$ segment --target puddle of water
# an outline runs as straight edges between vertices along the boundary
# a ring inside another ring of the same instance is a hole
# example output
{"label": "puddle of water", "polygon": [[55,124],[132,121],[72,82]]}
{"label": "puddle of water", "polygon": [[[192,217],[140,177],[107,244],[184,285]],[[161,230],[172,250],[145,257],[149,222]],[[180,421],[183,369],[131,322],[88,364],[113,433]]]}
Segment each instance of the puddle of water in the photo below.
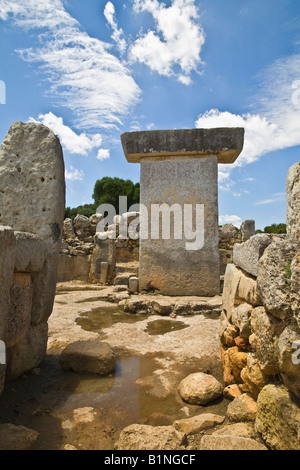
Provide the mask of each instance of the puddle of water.
{"label": "puddle of water", "polygon": [[87,331],[99,332],[103,329],[111,326],[116,323],[134,323],[140,321],[145,320],[145,315],[125,313],[123,310],[119,309],[115,306],[110,307],[102,307],[94,309],[86,313],[82,313],[76,320],[76,323],[83,329]]}
{"label": "puddle of water", "polygon": [[148,332],[149,335],[163,335],[170,332],[177,331],[190,327],[186,324],[184,322],[171,320],[154,320],[156,321],[149,322],[146,329],[143,331]]}

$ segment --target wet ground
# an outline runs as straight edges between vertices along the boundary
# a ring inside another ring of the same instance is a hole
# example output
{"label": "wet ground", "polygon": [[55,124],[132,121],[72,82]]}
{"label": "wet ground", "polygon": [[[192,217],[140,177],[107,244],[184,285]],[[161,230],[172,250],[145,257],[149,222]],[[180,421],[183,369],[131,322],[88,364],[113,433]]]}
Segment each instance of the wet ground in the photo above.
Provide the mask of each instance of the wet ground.
{"label": "wet ground", "polygon": [[[0,398],[0,422],[26,426],[41,433],[34,449],[62,449],[68,444],[78,449],[111,450],[121,430],[130,424],[139,423],[154,425],[170,425],[175,420],[209,412],[225,415],[228,402],[224,399],[205,407],[188,405],[181,400],[177,392],[177,386],[181,379],[194,372],[209,372],[221,380],[221,366],[218,347],[218,318],[207,318],[203,316],[166,318],[129,314],[103,300],[105,294],[98,295],[92,290],[65,290],[57,295],[54,311],[49,322],[49,344],[47,356],[38,369],[11,383],[7,383],[3,394]],[[85,339],[103,339],[112,345],[118,357],[115,373],[107,377],[84,375],[63,371],[60,366],[58,358],[63,347],[70,342]]]}

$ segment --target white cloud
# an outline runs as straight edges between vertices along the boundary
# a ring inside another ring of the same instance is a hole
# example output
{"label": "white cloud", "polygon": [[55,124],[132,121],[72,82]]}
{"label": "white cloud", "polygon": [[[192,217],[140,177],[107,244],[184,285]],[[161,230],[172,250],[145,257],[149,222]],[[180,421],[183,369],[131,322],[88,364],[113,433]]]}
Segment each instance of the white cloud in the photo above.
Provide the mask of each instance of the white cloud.
{"label": "white cloud", "polygon": [[[165,3],[156,0],[134,0],[134,9],[137,13],[142,12],[147,12],[152,15],[156,26],[156,31],[149,30],[146,34],[141,34],[139,38],[135,40],[130,49],[130,54],[131,60],[140,62],[145,64],[153,71],[165,76],[176,76],[180,82],[186,85],[191,84],[191,72],[197,70],[198,66],[202,63],[200,55],[202,47],[205,41],[205,35],[199,23],[199,15],[194,0],[174,0],[168,8]],[[180,73],[174,71],[179,65]]]}
{"label": "white cloud", "polygon": [[108,149],[99,149],[97,156],[97,158],[99,161],[103,161],[109,159],[110,157],[110,150]]}
{"label": "white cloud", "polygon": [[82,181],[84,177],[84,172],[81,170],[76,169],[72,166],[70,166],[70,170],[69,172],[66,168],[65,171],[65,177],[67,180],[76,181]]}
{"label": "white cloud", "polygon": [[241,115],[236,115],[226,111],[222,112],[214,108],[199,116],[195,124],[196,128],[227,127],[245,127],[245,134],[244,149],[235,164],[222,167],[225,175],[230,174],[232,168],[249,164],[256,161],[262,156],[270,152],[294,146],[300,145],[300,101],[295,100],[295,91],[293,87],[299,76],[300,64],[300,54],[277,61],[259,75],[260,84],[258,93],[253,99],[252,107],[257,109],[257,113],[248,113]]}
{"label": "white cloud", "polygon": [[113,31],[112,38],[116,43],[120,51],[123,52],[125,51],[127,46],[126,41],[123,37],[122,39],[123,33],[124,35],[123,30],[118,28],[118,26],[115,15],[115,9],[114,5],[110,2],[108,2],[105,7],[104,11],[104,15],[108,23],[112,29]]}
{"label": "white cloud", "polygon": [[86,133],[76,134],[71,128],[64,124],[62,117],[58,117],[51,112],[39,115],[38,120],[37,121],[30,117],[29,122],[39,122],[50,128],[59,138],[64,149],[65,150],[73,154],[87,155],[89,151],[93,150],[95,148],[100,146],[102,142],[102,138],[100,134],[96,134],[90,137]]}
{"label": "white cloud", "polygon": [[271,198],[259,201],[254,204],[255,206],[272,204],[277,202],[281,202],[286,200],[286,193],[275,193]]}
{"label": "white cloud", "polygon": [[219,224],[221,225],[228,224],[230,223],[239,228],[242,222],[242,220],[239,216],[235,215],[230,215],[226,214],[228,215],[223,215],[219,216]]}
{"label": "white cloud", "polygon": [[0,9],[0,18],[7,20],[12,18],[15,24],[24,30],[37,29],[42,30],[39,36],[40,46],[36,48],[23,49],[18,51],[23,60],[40,64],[41,69],[46,73],[51,85],[49,91],[57,104],[72,110],[75,116],[75,124],[81,128],[108,128],[121,124],[122,118],[139,99],[140,90],[127,69],[120,60],[109,52],[111,45],[90,36],[80,28],[80,24],[65,10],[61,0],[46,0],[42,2],[38,0],[1,0]]}

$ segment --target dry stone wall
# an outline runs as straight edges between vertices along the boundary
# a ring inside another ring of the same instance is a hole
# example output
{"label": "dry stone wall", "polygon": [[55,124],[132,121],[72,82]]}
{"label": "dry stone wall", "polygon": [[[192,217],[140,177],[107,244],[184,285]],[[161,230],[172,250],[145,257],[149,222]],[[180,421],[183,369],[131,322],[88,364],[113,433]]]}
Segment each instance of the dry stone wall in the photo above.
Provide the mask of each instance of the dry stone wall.
{"label": "dry stone wall", "polygon": [[0,302],[0,340],[6,345],[6,360],[0,371],[0,393],[5,379],[13,379],[38,366],[46,354],[48,328],[47,321],[52,311],[55,293],[57,276],[58,257],[61,246],[61,230],[65,207],[65,187],[63,154],[58,138],[46,127],[40,124],[15,122],[11,127],[0,149]]}
{"label": "dry stone wall", "polygon": [[300,450],[300,326],[299,313],[300,307],[299,278],[300,240],[299,234],[300,226],[300,198],[299,193],[300,165],[296,164],[290,169],[287,180],[287,235],[273,236],[263,234],[254,236],[244,243],[233,245],[233,262],[227,266],[225,275],[220,335],[224,373],[224,381],[226,386],[237,384],[241,392],[246,392],[257,400],[258,408],[256,423],[256,428],[270,448],[282,450]]}

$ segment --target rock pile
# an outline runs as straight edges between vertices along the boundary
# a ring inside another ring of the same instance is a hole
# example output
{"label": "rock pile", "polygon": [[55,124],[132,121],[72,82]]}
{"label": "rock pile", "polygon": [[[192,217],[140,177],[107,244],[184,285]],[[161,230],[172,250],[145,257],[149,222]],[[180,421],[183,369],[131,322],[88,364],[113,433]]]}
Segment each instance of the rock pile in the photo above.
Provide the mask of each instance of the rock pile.
{"label": "rock pile", "polygon": [[287,227],[287,235],[271,236],[263,234],[253,236],[247,241],[241,244],[235,244],[233,250],[233,263],[227,266],[225,276],[220,334],[225,386],[236,384],[241,392],[247,392],[257,401],[258,407],[256,422],[256,428],[270,447],[274,449],[289,450],[300,449],[300,423],[299,416],[300,408],[296,401],[300,399],[300,375],[299,371],[300,327],[299,313],[300,309],[299,282],[300,237],[299,198],[300,165],[296,164],[289,171],[287,181],[287,202],[288,206]]}
{"label": "rock pile", "polygon": [[[114,223],[106,227],[104,232],[100,232],[97,229],[98,224],[103,220],[103,215],[99,214],[95,214],[88,218],[82,215],[77,215],[75,219],[65,219],[63,226],[63,238],[59,262],[58,279],[59,282],[65,282],[73,280],[79,280],[87,282],[104,284],[112,282],[115,276],[115,267],[117,262],[124,262],[138,260],[139,244],[139,240],[135,236],[139,229],[133,222],[138,219],[139,213],[135,212],[128,212],[114,217]],[[124,237],[123,231],[128,234],[128,238]],[[101,263],[108,263],[108,266],[101,266]],[[107,271],[104,276],[103,270]]]}

